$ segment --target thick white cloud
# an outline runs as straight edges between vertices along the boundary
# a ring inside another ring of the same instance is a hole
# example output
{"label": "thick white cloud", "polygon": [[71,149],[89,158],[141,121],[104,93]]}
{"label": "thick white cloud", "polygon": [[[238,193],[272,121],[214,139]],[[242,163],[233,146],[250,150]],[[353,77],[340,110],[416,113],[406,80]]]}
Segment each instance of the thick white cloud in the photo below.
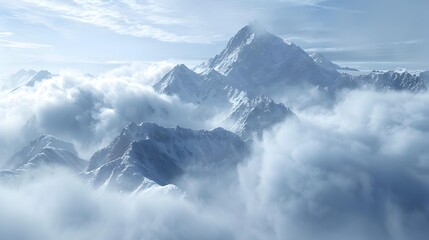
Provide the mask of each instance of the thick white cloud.
{"label": "thick white cloud", "polygon": [[265,135],[263,141],[257,143],[254,156],[240,171],[247,207],[259,218],[267,220],[267,225],[271,227],[276,239],[292,238],[299,239],[423,239],[427,236],[429,188],[428,170],[429,156],[429,112],[426,107],[429,102],[429,94],[390,93],[384,94],[369,92],[353,92],[344,95],[342,100],[330,111],[324,113],[304,112],[298,113],[299,121],[292,120],[278,127],[272,132]]}
{"label": "thick white cloud", "polygon": [[[52,176],[23,186],[19,189],[0,188],[0,238],[43,239],[106,239],[301,239],[426,239],[428,233],[429,197],[428,167],[429,157],[429,111],[426,107],[429,103],[429,94],[387,93],[353,91],[340,96],[333,108],[308,108],[297,112],[299,119],[291,119],[279,125],[272,131],[265,134],[263,139],[255,142],[252,156],[241,164],[236,172],[224,173],[221,177],[209,178],[192,177],[184,179],[181,190],[169,188],[153,188],[137,194],[121,194],[104,191],[95,191],[75,178]],[[105,97],[109,96],[111,106],[121,106],[120,101],[100,82],[88,84],[92,86],[100,86]],[[113,81],[108,84],[113,89],[126,88],[121,82]],[[126,99],[134,94],[129,88]],[[95,95],[102,91],[90,91]],[[64,85],[68,78],[63,76]]]}
{"label": "thick white cloud", "polygon": [[[97,77],[86,76],[72,71],[64,71],[59,75],[47,80],[37,83],[35,87],[22,87],[18,90],[11,93],[5,91],[0,101],[0,113],[1,117],[0,140],[1,157],[5,158],[23,144],[15,144],[21,138],[22,142],[43,133],[48,133],[75,143],[81,148],[84,157],[89,157],[100,145],[107,144],[129,122],[155,122],[163,126],[172,126],[177,125],[197,129],[208,127],[200,117],[196,115],[195,106],[183,103],[177,98],[159,94],[154,91],[150,85],[163,76],[172,66],[168,63],[162,62],[158,64],[126,66]],[[32,116],[36,117],[25,126],[25,131],[20,130]]]}
{"label": "thick white cloud", "polygon": [[124,195],[119,193],[96,191],[74,177],[65,177],[63,172],[56,175],[48,175],[36,182],[32,181],[20,190],[0,187],[0,193],[3,197],[0,200],[0,239],[40,240],[63,239],[67,240],[78,239],[182,239],[231,239],[232,227],[225,222],[219,222],[216,217],[218,214],[205,209],[190,201],[179,191],[171,187],[153,187],[137,195]]}

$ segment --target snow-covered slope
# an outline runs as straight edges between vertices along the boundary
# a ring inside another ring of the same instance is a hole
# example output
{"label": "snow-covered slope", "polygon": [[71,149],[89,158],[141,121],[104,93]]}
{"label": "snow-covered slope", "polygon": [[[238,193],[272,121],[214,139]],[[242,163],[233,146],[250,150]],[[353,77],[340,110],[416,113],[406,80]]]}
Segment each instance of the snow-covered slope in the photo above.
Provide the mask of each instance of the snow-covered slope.
{"label": "snow-covered slope", "polygon": [[44,70],[38,71],[40,72],[33,72],[35,71],[30,70],[31,73],[34,73],[34,75],[30,78],[16,85],[11,92],[13,92],[24,86],[30,87],[34,87],[35,84],[44,80],[52,78],[53,75],[48,71]]}
{"label": "snow-covered slope", "polygon": [[354,80],[364,87],[373,88],[378,91],[400,91],[405,90],[415,92],[427,90],[426,86],[423,80],[419,76],[411,74],[405,71],[401,72],[394,71],[382,72],[375,71],[370,74],[354,77]]}
{"label": "snow-covered slope", "polygon": [[12,156],[6,163],[3,170],[0,171],[0,182],[9,182],[18,181],[20,178],[33,173],[35,170],[43,168],[55,168],[57,167],[64,168],[72,172],[77,173],[83,170],[86,166],[87,162],[77,157],[77,154],[72,144],[55,138],[55,137],[47,135],[43,135],[32,141],[20,151]]}
{"label": "snow-covered slope", "polygon": [[272,99],[264,96],[257,96],[259,97],[247,99],[239,104],[234,104],[225,121],[232,120],[233,124],[231,130],[245,139],[250,138],[255,134],[260,137],[265,129],[267,129],[289,117],[295,116],[291,110],[282,104],[275,103]]}
{"label": "snow-covered slope", "polygon": [[250,24],[241,29],[228,43],[225,49],[219,54],[196,68],[200,72],[204,72],[213,69],[226,76],[228,76],[229,84],[234,87],[248,91],[253,93],[271,96],[276,93],[282,92],[289,86],[293,86],[305,84],[309,84],[329,89],[333,84],[339,73],[335,71],[328,70],[316,64],[310,56],[298,46],[292,43],[286,42],[282,39],[268,32],[260,26],[254,24]]}
{"label": "snow-covered slope", "polygon": [[31,87],[32,87],[38,82],[43,81],[43,80],[52,78],[53,75],[49,72],[45,70],[42,70],[38,72],[37,71],[36,75],[31,78],[25,85]]}
{"label": "snow-covered slope", "polygon": [[24,85],[32,79],[37,73],[36,71],[32,70],[26,70],[22,69],[17,72],[9,76],[4,78],[0,84],[0,89],[6,90],[7,89],[14,89],[22,85]]}
{"label": "snow-covered slope", "polygon": [[198,74],[188,68],[184,65],[179,65],[174,68],[159,82],[154,87],[158,92],[170,95],[175,95],[184,101],[194,103],[204,110],[207,115],[213,118],[215,114],[220,121],[216,124],[234,132],[246,139],[251,137],[255,133],[261,135],[262,131],[283,120],[288,116],[294,115],[291,110],[282,104],[276,103],[268,97],[251,94],[246,91],[235,88],[229,85],[228,77],[221,74],[215,70],[211,69],[203,73]]}
{"label": "snow-covered slope", "polygon": [[45,149],[54,149],[63,150],[68,152],[74,155],[77,155],[74,146],[70,143],[65,142],[54,137],[49,135],[41,135],[40,137],[32,141],[27,145],[20,151],[12,156],[6,163],[3,168],[15,169],[27,163],[33,158],[43,151]]}
{"label": "snow-covered slope", "polygon": [[97,187],[106,187],[119,189],[125,191],[133,191],[137,189],[155,184],[163,185],[175,183],[182,174],[208,174],[235,166],[248,151],[248,146],[237,135],[220,128],[209,131],[204,130],[198,131],[178,127],[170,128],[164,128],[152,123],[143,123],[139,125],[131,123],[126,126],[118,137],[108,146],[96,152],[90,160],[86,175],[91,183]]}
{"label": "snow-covered slope", "polygon": [[314,53],[311,57],[297,45],[288,42],[266,31],[262,26],[251,24],[241,29],[228,43],[225,49],[213,58],[195,68],[198,73],[204,74],[214,69],[226,77],[227,84],[250,93],[262,94],[273,98],[280,93],[284,95],[287,90],[297,86],[310,87],[315,86],[319,89],[331,94],[344,88],[354,88],[362,86],[369,87],[382,91],[391,90],[401,90],[420,91],[426,88],[420,79],[407,72],[401,72],[393,71],[382,74],[371,74],[367,76],[351,76],[347,74],[341,74],[335,70],[343,69],[320,54]]}
{"label": "snow-covered slope", "polygon": [[154,87],[158,92],[163,93],[169,95],[178,95],[181,100],[188,102],[193,102],[197,99],[203,94],[201,91],[203,83],[200,76],[196,73],[189,69],[185,65],[181,64],[176,66],[162,78],[159,82],[154,85]]}
{"label": "snow-covered slope", "polygon": [[344,70],[353,71],[357,71],[359,70],[347,67],[342,67],[336,64],[331,61],[325,56],[323,54],[316,52],[312,52],[314,53],[310,53],[309,55],[314,61],[315,62],[321,66],[327,69],[334,70]]}

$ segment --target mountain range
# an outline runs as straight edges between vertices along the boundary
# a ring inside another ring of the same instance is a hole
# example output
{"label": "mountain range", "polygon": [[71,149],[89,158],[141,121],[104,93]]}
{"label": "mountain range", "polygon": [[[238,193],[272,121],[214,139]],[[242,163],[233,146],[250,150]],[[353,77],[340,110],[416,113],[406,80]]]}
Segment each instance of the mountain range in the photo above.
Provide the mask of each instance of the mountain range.
{"label": "mountain range", "polygon": [[217,128],[211,131],[203,130],[197,131],[178,127],[164,128],[152,123],[143,123],[138,125],[131,123],[124,128],[119,136],[115,138],[111,144],[95,153],[91,158],[85,174],[89,182],[97,187],[106,187],[118,189],[122,191],[132,191],[156,184],[160,185],[175,184],[183,174],[202,174],[206,175],[234,167],[244,156],[248,150],[248,144],[232,133],[221,128]]}
{"label": "mountain range", "polygon": [[[80,159],[72,144],[63,141],[48,135],[43,135],[31,142],[8,160],[0,174],[0,182],[19,182],[21,178],[30,175],[36,169],[47,167],[59,167],[68,169],[72,173],[77,173],[93,186],[99,188],[111,188],[123,191],[136,191],[155,185],[165,186],[170,184],[180,186],[181,176],[194,174],[213,175],[234,167],[247,156],[252,140],[262,137],[264,131],[289,118],[298,118],[289,107],[278,101],[278,94],[284,95],[292,88],[314,88],[322,93],[335,97],[336,92],[346,89],[372,89],[383,92],[396,91],[407,91],[416,92],[425,91],[429,75],[426,71],[418,76],[407,72],[387,71],[377,71],[354,76],[336,70],[345,70],[318,53],[310,55],[298,46],[272,34],[257,24],[250,24],[241,29],[227,44],[221,52],[212,58],[192,69],[182,64],[176,66],[152,86],[160,94],[175,96],[184,102],[193,104],[206,119],[214,119],[216,128],[212,130],[194,130],[177,127],[164,128],[154,123],[129,123],[109,145],[97,151],[88,162]],[[19,72],[11,77],[13,84],[6,85],[12,92],[22,87],[37,87],[36,83],[53,77],[48,71],[30,71]],[[32,126],[30,121],[25,127]]]}

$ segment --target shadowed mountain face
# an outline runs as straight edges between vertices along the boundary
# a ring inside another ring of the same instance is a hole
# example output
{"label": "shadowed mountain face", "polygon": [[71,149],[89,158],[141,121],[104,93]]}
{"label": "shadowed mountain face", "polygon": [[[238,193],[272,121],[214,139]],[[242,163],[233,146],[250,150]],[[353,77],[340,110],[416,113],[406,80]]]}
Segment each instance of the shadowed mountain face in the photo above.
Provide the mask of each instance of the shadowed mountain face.
{"label": "shadowed mountain face", "polygon": [[209,175],[218,173],[228,169],[233,169],[240,160],[247,154],[248,146],[236,135],[220,128],[209,131],[197,131],[178,127],[170,128],[164,128],[152,123],[144,123],[137,125],[131,122],[111,144],[95,153],[91,158],[86,174],[89,180],[93,185],[119,189],[125,191],[132,191],[153,184],[165,185],[175,183],[184,174],[196,174]]}
{"label": "shadowed mountain face", "polygon": [[420,75],[420,77],[425,83],[427,87],[429,83],[429,71],[424,71],[426,72],[422,72]]}

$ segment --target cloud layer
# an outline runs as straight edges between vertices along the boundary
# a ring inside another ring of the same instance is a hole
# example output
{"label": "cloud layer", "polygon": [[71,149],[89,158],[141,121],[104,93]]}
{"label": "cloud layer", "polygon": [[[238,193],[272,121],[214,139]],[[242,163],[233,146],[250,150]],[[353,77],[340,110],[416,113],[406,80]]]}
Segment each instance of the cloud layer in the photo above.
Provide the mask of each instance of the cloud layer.
{"label": "cloud layer", "polygon": [[[263,139],[255,141],[252,156],[231,172],[215,178],[194,177],[184,178],[181,191],[169,185],[165,188],[155,187],[142,192],[129,195],[102,191],[95,191],[74,177],[50,176],[17,189],[0,188],[0,193],[3,197],[0,201],[0,238],[43,239],[94,239],[172,239],[314,239],[425,239],[428,233],[429,197],[428,167],[429,159],[429,111],[426,107],[429,103],[429,93],[379,93],[368,91],[343,92],[334,107],[318,108],[304,108],[297,112],[299,119],[291,119],[277,126],[273,131],[265,133]],[[152,96],[153,92],[135,88],[136,94],[121,84],[122,80],[117,83],[108,82],[109,87],[117,90],[115,95],[95,79],[86,89],[91,89],[91,97],[100,93],[96,87],[103,89],[103,102],[107,102],[123,115],[134,116],[125,110],[115,96],[124,91],[134,106],[139,106],[148,100],[164,107],[169,105],[159,96],[140,100],[137,93]],[[80,96],[81,92],[74,88],[65,92],[73,99],[89,99]],[[68,99],[57,98],[49,103],[61,102],[61,108],[68,108]],[[95,126],[114,126],[108,124],[115,116],[99,122]],[[63,76],[61,81],[55,80],[58,86],[67,85],[67,77]],[[97,105],[101,101],[87,101]],[[180,102],[174,102],[174,106],[181,106]],[[86,115],[77,110],[81,117]]]}
{"label": "cloud layer", "polygon": [[428,222],[428,171],[429,153],[428,126],[429,112],[425,106],[429,101],[429,94],[413,95],[402,93],[381,94],[372,92],[353,92],[345,95],[332,111],[322,113],[300,112],[300,121],[286,123],[265,136],[265,140],[257,144],[255,155],[248,165],[242,169],[242,181],[247,187],[248,209],[255,209],[259,217],[270,219],[270,225],[278,239],[291,236],[296,239],[424,239]]}
{"label": "cloud layer", "polygon": [[75,143],[86,153],[83,157],[87,158],[101,145],[106,145],[128,122],[155,122],[163,126],[172,126],[177,125],[199,129],[207,127],[204,122],[195,112],[195,106],[183,103],[177,98],[159,94],[152,89],[151,84],[162,76],[173,66],[165,61],[154,64],[136,64],[122,67],[102,75],[95,77],[81,74],[71,71],[64,71],[60,74],[52,78],[38,83],[33,87],[24,86],[11,93],[4,91],[0,104],[1,125],[0,123],[0,143],[3,158],[13,153],[21,144],[15,144],[20,139],[26,141],[43,133],[47,133]]}

